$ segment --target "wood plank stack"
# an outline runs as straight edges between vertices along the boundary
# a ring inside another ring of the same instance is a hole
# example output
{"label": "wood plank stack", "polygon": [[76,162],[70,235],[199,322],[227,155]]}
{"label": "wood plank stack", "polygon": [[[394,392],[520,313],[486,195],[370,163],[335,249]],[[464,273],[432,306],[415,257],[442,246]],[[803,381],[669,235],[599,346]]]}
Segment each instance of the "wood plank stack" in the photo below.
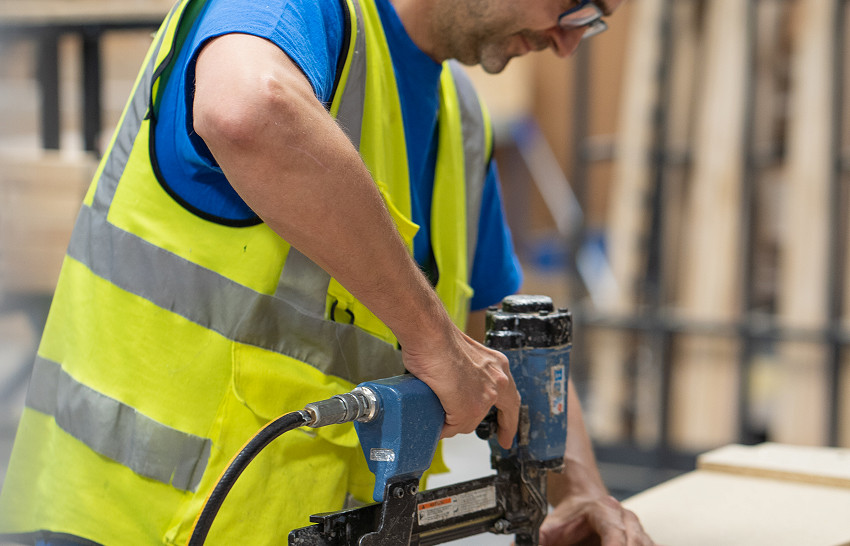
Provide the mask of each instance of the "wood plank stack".
{"label": "wood plank stack", "polygon": [[[850,133],[848,94],[836,100],[836,55],[844,55],[844,74],[847,78],[846,40],[835,39],[840,0],[765,0],[751,3],[738,0],[635,0],[630,25],[630,46],[626,49],[627,75],[623,85],[614,175],[608,213],[608,234],[611,263],[621,289],[609,306],[596,310],[615,318],[656,316],[669,326],[671,383],[669,423],[659,422],[661,355],[641,353],[645,340],[629,345],[632,338],[607,331],[588,351],[598,381],[591,392],[588,416],[594,436],[605,441],[627,440],[619,415],[635,413],[639,425],[630,441],[652,442],[666,425],[673,447],[694,451],[739,441],[741,419],[772,440],[817,446],[828,443],[829,346],[824,332],[836,323],[830,300],[843,294],[844,328],[850,326],[850,225],[842,220],[843,233],[835,233],[831,204],[840,198],[846,215],[848,195],[835,191],[837,153],[850,145],[850,134],[835,142],[833,119],[844,115],[843,133]],[[829,292],[829,274],[836,244],[848,261],[840,291]],[[745,324],[758,334],[762,324],[780,328],[780,339],[754,338],[745,346],[740,327]],[[839,443],[850,446],[850,402],[839,406]],[[839,400],[850,400],[850,360],[844,358]],[[654,301],[643,287],[651,274],[661,286],[660,301]],[[671,33],[666,51],[659,46],[665,16]],[[652,243],[660,258],[653,273],[648,262]],[[661,111],[665,122],[661,128],[650,126]],[[742,393],[749,397],[751,406],[739,408]],[[647,225],[660,229],[650,241]],[[628,377],[637,360],[637,377]]]}
{"label": "wood plank stack", "polygon": [[[697,322],[730,322],[736,318],[741,289],[736,284],[741,226],[739,205],[744,164],[744,125],[746,66],[747,24],[747,3],[739,0],[710,0],[706,6],[703,41],[701,85],[695,106],[695,129],[692,152],[693,160],[691,176],[684,204],[683,243],[677,290],[677,310],[685,320]],[[737,393],[736,356],[736,340],[698,335],[683,335],[679,341],[673,367],[672,416],[672,437],[675,442],[688,447],[727,442],[729,430],[734,429],[737,410],[735,398],[721,395]]]}
{"label": "wood plank stack", "polygon": [[[783,325],[798,328],[823,328],[828,326],[829,295],[827,290],[830,244],[829,217],[833,163],[831,122],[836,113],[833,107],[833,66],[834,20],[837,13],[835,1],[812,0],[797,5],[797,25],[793,28],[791,60],[789,110],[784,208],[783,215],[785,226],[782,235],[778,313]],[[803,443],[816,445],[827,441],[826,408],[816,402],[827,399],[827,381],[824,346],[816,343],[791,342],[781,345],[780,361],[782,386],[779,393],[776,413],[772,428],[778,441]]]}

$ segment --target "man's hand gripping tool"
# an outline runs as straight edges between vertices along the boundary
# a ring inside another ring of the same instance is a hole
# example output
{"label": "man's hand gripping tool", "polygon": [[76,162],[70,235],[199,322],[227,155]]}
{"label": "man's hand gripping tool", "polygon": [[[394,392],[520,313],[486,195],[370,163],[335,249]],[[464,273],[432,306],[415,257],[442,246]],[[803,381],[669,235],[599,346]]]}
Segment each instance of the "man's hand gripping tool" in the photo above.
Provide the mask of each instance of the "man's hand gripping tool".
{"label": "man's hand gripping tool", "polygon": [[488,309],[486,344],[504,353],[509,359],[512,374],[522,398],[519,430],[510,450],[504,450],[497,444],[495,410],[480,424],[477,434],[491,443],[491,466],[497,474],[432,490],[418,491],[420,477],[431,463],[445,418],[441,404],[428,386],[410,375],[363,383],[352,392],[319,404],[331,403],[331,407],[306,406],[318,420],[341,422],[353,419],[370,469],[376,476],[373,504],[358,508],[310,516],[313,525],[290,532],[289,545],[330,546],[388,546],[437,544],[481,533],[514,534],[517,546],[539,544],[539,527],[547,513],[546,472],[562,470],[566,441],[567,384],[572,320],[566,309],[555,310],[550,298],[542,296],[510,296],[503,301],[501,308]]}

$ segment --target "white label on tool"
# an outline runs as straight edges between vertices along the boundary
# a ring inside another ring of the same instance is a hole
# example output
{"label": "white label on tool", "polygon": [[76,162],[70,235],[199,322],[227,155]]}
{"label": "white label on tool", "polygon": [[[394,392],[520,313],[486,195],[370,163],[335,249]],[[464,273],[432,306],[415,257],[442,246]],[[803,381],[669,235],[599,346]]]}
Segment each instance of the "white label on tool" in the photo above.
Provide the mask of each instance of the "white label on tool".
{"label": "white label on tool", "polygon": [[423,503],[418,504],[418,519],[419,525],[425,525],[496,507],[496,497],[495,486],[491,485],[486,487]]}
{"label": "white label on tool", "polygon": [[552,368],[551,373],[549,392],[550,406],[550,411],[552,415],[559,415],[565,413],[566,375],[566,371],[564,365],[557,365]]}
{"label": "white label on tool", "polygon": [[374,461],[385,462],[390,462],[395,461],[395,454],[394,450],[385,448],[372,448],[370,452],[370,460]]}

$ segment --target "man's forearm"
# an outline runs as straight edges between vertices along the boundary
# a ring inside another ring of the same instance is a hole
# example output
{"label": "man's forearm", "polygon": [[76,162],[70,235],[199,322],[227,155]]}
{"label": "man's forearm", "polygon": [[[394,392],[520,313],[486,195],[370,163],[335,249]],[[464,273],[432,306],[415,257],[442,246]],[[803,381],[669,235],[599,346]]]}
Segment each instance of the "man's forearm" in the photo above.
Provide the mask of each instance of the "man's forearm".
{"label": "man's forearm", "polygon": [[568,429],[565,459],[565,467],[563,473],[549,473],[548,494],[550,503],[556,505],[568,495],[584,494],[607,495],[607,490],[600,475],[589,435],[585,425],[581,405],[574,387],[571,379],[568,384]]}
{"label": "man's forearm", "polygon": [[610,496],[601,478],[584,421],[579,401],[571,381],[568,396],[568,432],[564,472],[559,474],[549,473],[549,499],[554,508],[547,517],[540,529],[541,545],[555,546],[579,543],[585,539],[596,537],[603,546],[619,544],[652,545],[652,540],[645,532],[635,514],[625,509],[617,500]]}

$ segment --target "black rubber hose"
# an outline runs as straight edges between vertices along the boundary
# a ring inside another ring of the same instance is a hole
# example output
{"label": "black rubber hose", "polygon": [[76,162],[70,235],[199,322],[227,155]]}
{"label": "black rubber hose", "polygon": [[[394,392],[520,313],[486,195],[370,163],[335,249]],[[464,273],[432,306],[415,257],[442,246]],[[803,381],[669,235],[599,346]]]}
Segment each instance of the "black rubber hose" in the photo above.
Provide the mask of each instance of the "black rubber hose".
{"label": "black rubber hose", "polygon": [[310,419],[308,415],[300,410],[283,415],[271,422],[261,429],[242,449],[231,461],[229,465],[220,477],[214,488],[208,497],[195,523],[192,534],[186,546],[199,546],[203,544],[215,518],[226,496],[238,478],[250,462],[270,443],[275,439],[286,432],[307,424]]}

